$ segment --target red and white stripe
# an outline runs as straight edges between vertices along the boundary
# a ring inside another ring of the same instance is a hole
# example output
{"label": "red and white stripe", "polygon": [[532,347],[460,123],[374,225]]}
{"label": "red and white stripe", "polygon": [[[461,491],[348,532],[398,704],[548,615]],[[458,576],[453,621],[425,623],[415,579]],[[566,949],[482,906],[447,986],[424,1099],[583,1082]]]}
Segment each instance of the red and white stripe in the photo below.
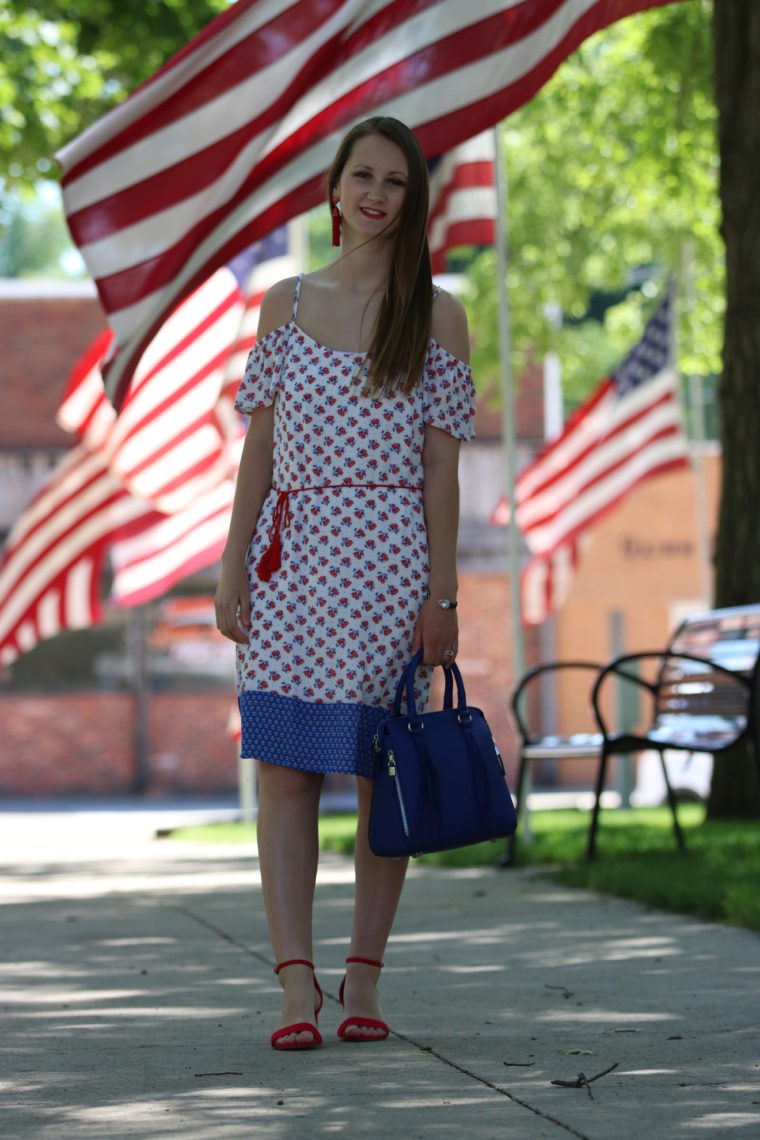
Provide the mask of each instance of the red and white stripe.
{"label": "red and white stripe", "polygon": [[102,457],[79,444],[65,455],[48,484],[21,516],[9,535],[0,572],[0,664],[8,665],[39,642],[66,629],[85,628],[102,620],[101,584],[105,560],[109,558],[114,575],[109,605],[136,605],[158,596],[188,575],[215,562],[221,555],[229,524],[234,485],[230,477],[171,517],[158,513],[150,503],[133,495],[107,467]]}
{"label": "red and white stripe", "polygon": [[517,522],[532,553],[542,556],[572,539],[616,505],[640,480],[687,463],[688,445],[683,429],[676,372],[669,366],[652,379],[621,398],[616,395],[613,381],[608,379],[570,419],[561,436],[546,447],[516,482]]}
{"label": "red and white stripe", "polygon": [[60,424],[102,455],[111,470],[135,496],[151,501],[158,510],[170,514],[181,510],[230,474],[226,443],[215,408],[226,383],[232,349],[238,342],[245,302],[233,273],[222,268],[182,303],[161,328],[141,360],[118,419],[105,396],[101,369],[109,335],[99,338],[74,367],[57,417]]}
{"label": "red and white stripe", "polygon": [[0,573],[0,664],[7,665],[42,640],[63,630],[89,626],[101,618],[100,580],[108,543],[117,535],[139,529],[156,516],[153,506],[132,496],[99,456],[80,443],[65,455],[48,483],[14,525],[7,541]]}
{"label": "red and white stripe", "polygon": [[248,356],[256,340],[261,303],[266,292],[275,283],[296,273],[296,263],[292,253],[279,257],[271,257],[254,265],[244,289],[246,300],[235,340],[232,345],[227,361],[222,389],[226,396],[233,400],[243,376]]}
{"label": "red and white stripe", "polygon": [[570,592],[578,562],[590,539],[588,533],[561,543],[548,554],[533,555],[521,571],[520,580],[520,601],[522,622],[527,625],[539,625],[564,604]]}
{"label": "red and white stripe", "polygon": [[59,152],[67,222],[92,274],[120,350],[109,369],[109,392],[118,406],[144,349],[173,307],[229,258],[277,226],[321,201],[322,176],[347,125],[369,114],[389,114],[404,120],[416,131],[428,158],[436,157],[492,125],[528,100],[587,35],[624,16],[670,0],[389,0],[239,0],[128,99]]}
{"label": "red and white stripe", "polygon": [[[538,624],[565,599],[579,555],[579,543],[589,529],[610,511],[642,480],[688,464],[689,448],[683,425],[676,372],[672,364],[672,299],[669,293],[647,324],[643,334],[614,375],[603,380],[588,400],[572,414],[559,436],[548,443],[519,476],[515,486],[516,520],[532,556],[522,575],[523,620],[528,624]],[[490,516],[493,525],[507,525],[511,508],[503,495]]]}
{"label": "red and white stripe", "polygon": [[433,273],[445,272],[447,251],[466,245],[494,245],[498,210],[495,167],[495,150],[493,130],[482,133],[443,156],[433,171],[430,181],[430,202],[429,239]]}
{"label": "red and white stripe", "polygon": [[203,495],[178,514],[159,518],[152,525],[134,536],[118,540],[110,546],[110,559],[113,578],[110,599],[113,604],[124,606],[139,605],[163,594],[185,577],[217,561],[221,556],[228,532],[234,491],[234,482],[227,478],[219,486]]}

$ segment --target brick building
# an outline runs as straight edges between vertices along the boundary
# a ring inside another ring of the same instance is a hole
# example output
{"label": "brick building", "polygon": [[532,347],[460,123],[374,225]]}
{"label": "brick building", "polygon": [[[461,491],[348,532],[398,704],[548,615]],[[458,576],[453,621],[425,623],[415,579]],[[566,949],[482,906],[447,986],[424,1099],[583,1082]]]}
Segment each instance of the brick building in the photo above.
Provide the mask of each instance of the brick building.
{"label": "brick building", "polygon": [[[61,635],[33,650],[0,676],[0,795],[116,795],[138,790],[152,795],[232,792],[238,785],[237,753],[229,727],[234,704],[234,649],[216,633],[213,621],[214,570],[188,580],[172,596],[135,611],[111,611],[98,629]],[[680,609],[699,604],[694,477],[682,471],[643,484],[596,528],[566,604],[551,623],[525,632],[525,661],[581,655],[603,660],[612,653],[613,628],[629,650],[661,645]],[[90,288],[21,286],[0,284],[0,336],[5,347],[0,388],[0,540],[71,441],[55,424],[55,413],[71,364],[102,327],[101,311]],[[500,412],[484,397],[478,409],[476,440],[461,449],[462,519],[460,538],[460,662],[471,702],[483,708],[514,776],[515,739],[507,705],[514,676],[506,533],[489,525],[489,515],[505,484]],[[542,433],[541,376],[537,373],[523,378],[517,396],[518,467],[528,461]],[[545,693],[545,722],[560,730],[576,724],[587,694],[570,689]],[[535,772],[544,783],[577,785],[591,778],[581,764]],[[714,450],[706,458],[709,488],[708,515],[715,520],[720,460]],[[143,638],[147,649],[147,684],[137,684]]]}

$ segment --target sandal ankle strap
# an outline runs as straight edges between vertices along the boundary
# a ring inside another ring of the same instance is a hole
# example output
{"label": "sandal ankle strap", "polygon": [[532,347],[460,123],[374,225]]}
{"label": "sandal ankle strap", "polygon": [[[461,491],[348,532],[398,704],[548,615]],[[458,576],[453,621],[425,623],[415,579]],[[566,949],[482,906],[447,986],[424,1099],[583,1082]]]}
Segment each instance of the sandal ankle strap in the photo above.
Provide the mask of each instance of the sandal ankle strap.
{"label": "sandal ankle strap", "polygon": [[315,968],[313,962],[303,959],[292,959],[281,962],[274,967],[274,973],[277,975],[284,968],[294,965],[303,965],[308,967],[313,971]]}
{"label": "sandal ankle strap", "polygon": [[345,959],[346,964],[351,964],[353,963],[366,965],[381,969],[384,967],[384,962],[362,957],[350,956]]}

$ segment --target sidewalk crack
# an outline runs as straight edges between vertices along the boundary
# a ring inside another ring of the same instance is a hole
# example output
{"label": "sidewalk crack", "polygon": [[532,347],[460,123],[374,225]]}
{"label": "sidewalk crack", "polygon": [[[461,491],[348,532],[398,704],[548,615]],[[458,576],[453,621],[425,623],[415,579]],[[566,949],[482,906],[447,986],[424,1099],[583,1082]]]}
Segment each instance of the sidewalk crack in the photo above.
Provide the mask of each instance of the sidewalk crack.
{"label": "sidewalk crack", "polygon": [[578,1140],[591,1140],[586,1134],[579,1132],[569,1125],[547,1113],[537,1108],[486,1078],[479,1075],[441,1053],[433,1047],[424,1045],[397,1031],[392,1031],[393,1035],[399,1038],[419,1050],[430,1054],[443,1063],[463,1075],[477,1082],[509,1100],[540,1118],[562,1129]]}
{"label": "sidewalk crack", "polygon": [[171,904],[170,909],[184,915],[253,958],[267,966],[273,968],[274,964],[273,960],[264,954],[255,950],[208,919],[188,907],[175,904]]}

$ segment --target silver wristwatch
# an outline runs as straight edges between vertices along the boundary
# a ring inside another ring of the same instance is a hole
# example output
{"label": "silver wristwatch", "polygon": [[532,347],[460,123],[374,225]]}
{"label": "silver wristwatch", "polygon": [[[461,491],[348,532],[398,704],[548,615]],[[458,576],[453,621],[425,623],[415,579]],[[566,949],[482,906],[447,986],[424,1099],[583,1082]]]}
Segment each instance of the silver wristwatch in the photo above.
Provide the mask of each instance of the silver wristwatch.
{"label": "silver wristwatch", "polygon": [[[455,609],[458,605],[457,601],[446,598],[438,598],[436,600],[438,605],[444,610]],[[423,600],[429,600],[431,597],[430,591],[426,588],[423,595]]]}

